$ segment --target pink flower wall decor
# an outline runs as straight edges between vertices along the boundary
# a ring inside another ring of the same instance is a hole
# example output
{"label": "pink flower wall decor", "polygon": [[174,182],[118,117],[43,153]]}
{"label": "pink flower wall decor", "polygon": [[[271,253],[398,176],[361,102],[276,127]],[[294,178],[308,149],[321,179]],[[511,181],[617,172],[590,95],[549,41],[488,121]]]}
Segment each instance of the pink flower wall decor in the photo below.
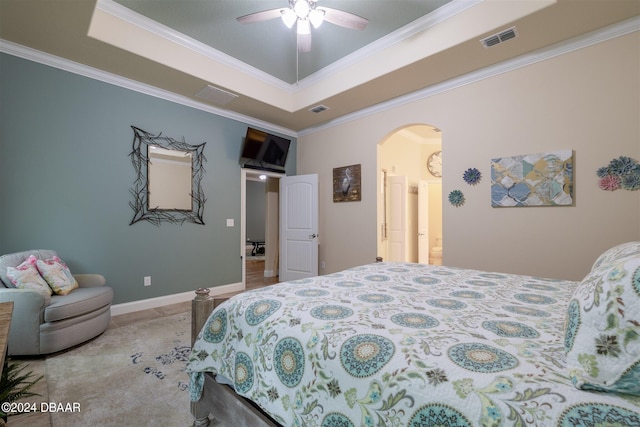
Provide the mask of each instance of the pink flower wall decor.
{"label": "pink flower wall decor", "polygon": [[613,191],[617,190],[620,186],[620,181],[618,177],[612,175],[608,175],[600,179],[599,183],[599,187],[603,190],[609,191]]}

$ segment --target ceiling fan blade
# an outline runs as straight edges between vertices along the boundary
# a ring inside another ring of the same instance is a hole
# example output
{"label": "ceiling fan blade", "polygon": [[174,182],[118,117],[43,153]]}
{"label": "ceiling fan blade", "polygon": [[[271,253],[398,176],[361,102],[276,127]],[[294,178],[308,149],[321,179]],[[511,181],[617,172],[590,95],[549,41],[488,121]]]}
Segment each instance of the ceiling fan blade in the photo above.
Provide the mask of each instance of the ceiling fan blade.
{"label": "ceiling fan blade", "polygon": [[274,9],[253,13],[236,18],[237,21],[242,24],[248,24],[252,23],[265,21],[282,17],[282,12],[287,8],[281,8],[277,9]]}
{"label": "ceiling fan blade", "polygon": [[324,20],[335,25],[336,25],[351,29],[363,30],[370,20],[345,11],[326,7],[317,7],[316,9],[324,12]]}
{"label": "ceiling fan blade", "polygon": [[297,34],[297,48],[299,52],[309,52],[311,49],[311,33],[306,33],[308,34]]}

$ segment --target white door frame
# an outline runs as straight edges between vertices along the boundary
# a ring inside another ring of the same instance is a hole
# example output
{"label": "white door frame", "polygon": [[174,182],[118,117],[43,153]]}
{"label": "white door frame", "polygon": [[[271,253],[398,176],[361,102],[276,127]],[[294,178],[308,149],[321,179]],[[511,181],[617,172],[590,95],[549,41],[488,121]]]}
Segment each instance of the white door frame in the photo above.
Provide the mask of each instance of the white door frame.
{"label": "white door frame", "polygon": [[241,168],[241,214],[240,223],[241,231],[240,240],[240,255],[242,262],[242,285],[243,289],[246,289],[246,258],[245,254],[246,240],[246,185],[247,177],[258,177],[261,175],[272,178],[280,178],[286,176],[285,174],[273,172],[250,169]]}

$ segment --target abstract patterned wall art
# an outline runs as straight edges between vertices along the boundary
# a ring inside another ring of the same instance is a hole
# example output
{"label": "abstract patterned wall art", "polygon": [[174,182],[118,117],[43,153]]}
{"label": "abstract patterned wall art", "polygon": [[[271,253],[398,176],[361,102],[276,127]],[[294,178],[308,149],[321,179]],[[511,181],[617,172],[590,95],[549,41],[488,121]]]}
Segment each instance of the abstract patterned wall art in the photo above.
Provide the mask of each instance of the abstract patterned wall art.
{"label": "abstract patterned wall art", "polygon": [[497,158],[491,160],[491,201],[492,207],[554,206],[568,206],[573,205],[573,150],[562,150],[561,151]]}

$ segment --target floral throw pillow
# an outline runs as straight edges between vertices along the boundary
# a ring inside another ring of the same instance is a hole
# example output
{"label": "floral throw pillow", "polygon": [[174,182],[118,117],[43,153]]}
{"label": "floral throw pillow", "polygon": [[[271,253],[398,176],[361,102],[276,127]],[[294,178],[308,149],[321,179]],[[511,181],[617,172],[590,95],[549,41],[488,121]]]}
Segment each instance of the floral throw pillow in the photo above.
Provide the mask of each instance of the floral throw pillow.
{"label": "floral throw pillow", "polygon": [[609,255],[605,261],[600,263],[588,274],[575,291],[568,307],[565,337],[565,345],[569,375],[577,388],[626,393],[640,396],[640,242],[634,242],[637,250],[630,250],[629,243],[618,257]]}
{"label": "floral throw pillow", "polygon": [[611,261],[619,258],[628,256],[633,255],[640,257],[640,246],[639,242],[632,241],[615,246],[609,249],[604,252],[597,258],[592,267],[592,271],[598,269],[601,265],[610,263]]}
{"label": "floral throw pillow", "polygon": [[34,289],[42,291],[49,295],[53,292],[47,283],[41,276],[36,266],[37,258],[31,254],[26,260],[16,267],[7,267],[7,276],[11,282],[16,288],[25,289]]}
{"label": "floral throw pillow", "polygon": [[78,283],[71,273],[66,264],[58,257],[56,256],[46,260],[37,260],[37,268],[42,276],[44,278],[55,294],[61,295],[65,295],[78,287]]}

